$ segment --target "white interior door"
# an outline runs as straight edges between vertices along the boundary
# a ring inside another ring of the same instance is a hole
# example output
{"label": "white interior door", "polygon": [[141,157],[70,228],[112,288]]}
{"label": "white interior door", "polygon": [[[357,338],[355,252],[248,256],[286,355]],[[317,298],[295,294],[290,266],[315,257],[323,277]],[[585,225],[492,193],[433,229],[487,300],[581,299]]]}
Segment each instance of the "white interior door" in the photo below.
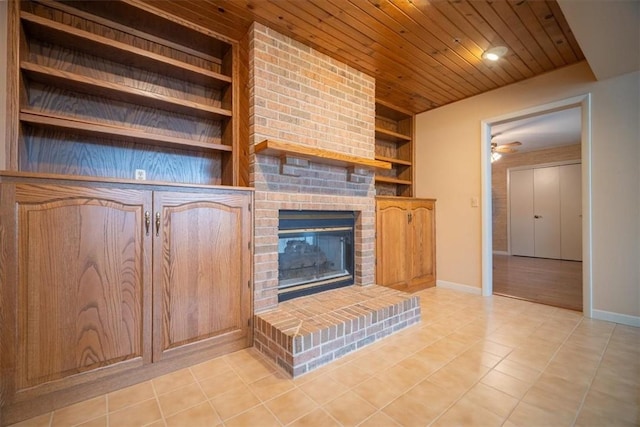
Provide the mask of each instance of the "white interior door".
{"label": "white interior door", "polygon": [[509,178],[509,198],[511,254],[522,256],[535,256],[534,247],[534,226],[533,217],[534,213],[533,174],[533,169],[527,169],[523,170],[516,170],[510,171]]}
{"label": "white interior door", "polygon": [[559,168],[560,174],[560,178],[561,244],[561,259],[580,261],[582,260],[582,218],[581,175],[581,164],[572,164],[570,165],[564,165]]}
{"label": "white interior door", "polygon": [[516,255],[582,261],[581,172],[581,164],[566,165],[516,170],[509,171],[509,198],[511,254]]}
{"label": "white interior door", "polygon": [[561,258],[560,213],[560,173],[558,167],[534,168],[534,252],[536,257],[551,258]]}

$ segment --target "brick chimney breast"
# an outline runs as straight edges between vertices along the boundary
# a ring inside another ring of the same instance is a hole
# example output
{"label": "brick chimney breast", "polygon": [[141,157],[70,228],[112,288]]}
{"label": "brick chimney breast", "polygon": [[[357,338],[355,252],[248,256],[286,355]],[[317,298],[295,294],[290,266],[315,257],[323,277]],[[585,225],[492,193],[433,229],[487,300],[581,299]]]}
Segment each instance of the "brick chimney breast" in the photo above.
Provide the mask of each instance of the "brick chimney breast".
{"label": "brick chimney breast", "polygon": [[[254,23],[249,32],[250,141],[253,145],[267,139],[289,142],[355,156],[373,159],[375,154],[375,79],[258,23]],[[356,212],[355,247],[355,285],[366,285],[374,283],[375,263],[375,191],[372,171],[358,169],[355,179],[347,168],[317,163],[292,160],[281,162],[279,158],[260,154],[256,155],[250,147],[251,183],[255,190],[254,311],[258,313],[277,307],[278,265],[278,215],[280,209],[309,210],[347,210]]]}

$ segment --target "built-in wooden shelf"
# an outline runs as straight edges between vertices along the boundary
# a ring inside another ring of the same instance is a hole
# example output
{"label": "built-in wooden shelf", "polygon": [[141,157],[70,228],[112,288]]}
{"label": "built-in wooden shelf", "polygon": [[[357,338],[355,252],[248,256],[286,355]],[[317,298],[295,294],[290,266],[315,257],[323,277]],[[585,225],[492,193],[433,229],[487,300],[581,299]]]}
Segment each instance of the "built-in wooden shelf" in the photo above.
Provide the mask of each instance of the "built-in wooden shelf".
{"label": "built-in wooden shelf", "polygon": [[407,166],[411,166],[413,162],[409,161],[390,157],[376,155],[374,159],[387,162],[394,164]]}
{"label": "built-in wooden shelf", "polygon": [[136,88],[102,80],[28,62],[24,60],[21,64],[21,68],[25,75],[34,80],[42,83],[64,88],[74,91],[101,96],[121,101],[154,108],[159,108],[169,111],[204,118],[219,119],[230,118],[233,113],[229,110],[155,93]]}
{"label": "built-in wooden shelf", "polygon": [[412,137],[396,132],[385,129],[384,128],[376,127],[375,130],[375,137],[381,139],[396,142],[410,142],[412,139]]}
{"label": "built-in wooden shelf", "polygon": [[290,156],[305,159],[313,162],[345,167],[353,167],[369,169],[391,169],[391,163],[384,161],[348,155],[323,149],[311,147],[293,143],[271,140],[265,140],[255,145],[255,153],[264,154],[274,156]]}
{"label": "built-in wooden shelf", "polygon": [[165,75],[211,87],[220,88],[230,85],[232,80],[230,77],[142,49],[44,18],[22,11],[21,16],[23,26],[29,35],[51,43],[70,46],[77,50],[93,55],[98,54],[102,57],[120,63],[126,63],[135,67],[155,72],[161,71]]}
{"label": "built-in wooden shelf", "polygon": [[226,145],[209,143],[171,136],[152,133],[129,127],[108,124],[90,120],[62,116],[34,111],[26,109],[22,109],[20,115],[20,121],[30,125],[58,129],[84,135],[115,139],[126,141],[178,148],[185,148],[201,150],[232,151],[232,147]]}
{"label": "built-in wooden shelf", "polygon": [[399,179],[397,178],[390,177],[378,175],[375,176],[375,182],[394,184],[407,185],[412,185],[412,181]]}

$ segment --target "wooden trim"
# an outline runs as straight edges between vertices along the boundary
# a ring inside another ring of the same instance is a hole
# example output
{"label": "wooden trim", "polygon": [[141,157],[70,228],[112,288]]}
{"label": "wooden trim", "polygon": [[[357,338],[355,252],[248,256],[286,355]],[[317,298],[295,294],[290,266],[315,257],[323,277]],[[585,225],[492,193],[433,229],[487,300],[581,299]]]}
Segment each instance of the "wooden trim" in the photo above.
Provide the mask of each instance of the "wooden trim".
{"label": "wooden trim", "polygon": [[257,153],[273,156],[284,156],[288,155],[293,157],[302,158],[313,162],[346,167],[355,167],[369,169],[379,168],[380,169],[391,169],[391,163],[383,161],[375,160],[354,156],[344,154],[327,150],[293,143],[271,140],[265,140],[255,145],[255,153]]}
{"label": "wooden trim", "polygon": [[45,180],[42,182],[50,182],[50,180],[57,180],[57,183],[73,184],[77,185],[81,183],[92,184],[104,186],[128,184],[146,188],[151,186],[155,189],[184,188],[193,190],[196,189],[208,190],[215,189],[225,191],[254,191],[254,187],[248,187],[221,185],[195,184],[187,183],[175,183],[164,181],[144,181],[129,179],[84,176],[78,175],[68,175],[15,171],[0,171],[0,182],[20,180],[27,178]]}
{"label": "wooden trim", "polygon": [[10,0],[7,9],[7,35],[6,86],[6,106],[7,106],[5,127],[6,126],[5,136],[7,170],[18,170],[18,152],[17,143],[20,134],[18,121],[20,100],[19,85],[20,80],[19,73],[20,73],[18,65],[22,46],[20,42],[20,22],[19,20],[20,8],[19,0]]}

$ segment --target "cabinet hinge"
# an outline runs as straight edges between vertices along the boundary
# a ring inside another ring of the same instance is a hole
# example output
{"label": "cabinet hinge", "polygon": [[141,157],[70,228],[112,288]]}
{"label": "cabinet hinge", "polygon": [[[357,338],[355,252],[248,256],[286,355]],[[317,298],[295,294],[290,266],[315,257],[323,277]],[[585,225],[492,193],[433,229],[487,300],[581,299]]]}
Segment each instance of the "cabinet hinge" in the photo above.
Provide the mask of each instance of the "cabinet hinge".
{"label": "cabinet hinge", "polygon": [[251,280],[248,280],[247,284],[249,289],[251,288]]}
{"label": "cabinet hinge", "polygon": [[251,325],[251,318],[249,318],[247,322],[247,326],[250,327]]}
{"label": "cabinet hinge", "polygon": [[252,204],[250,203],[249,202],[248,207],[249,212],[251,212],[252,208]]}
{"label": "cabinet hinge", "polygon": [[251,250],[251,241],[248,241],[248,249]]}

